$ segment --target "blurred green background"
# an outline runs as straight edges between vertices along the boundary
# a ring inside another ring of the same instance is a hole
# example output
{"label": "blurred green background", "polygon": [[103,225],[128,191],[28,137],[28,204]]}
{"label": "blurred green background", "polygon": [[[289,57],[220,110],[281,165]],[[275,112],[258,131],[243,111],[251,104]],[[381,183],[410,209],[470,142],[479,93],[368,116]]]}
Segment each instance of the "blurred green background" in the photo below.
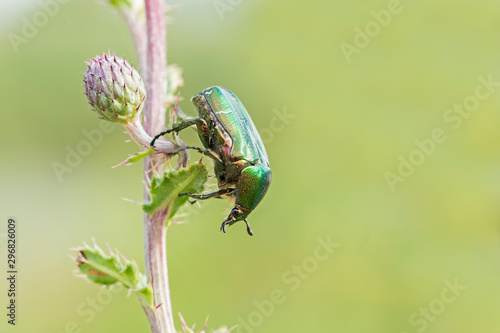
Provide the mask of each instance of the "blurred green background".
{"label": "blurred green background", "polygon": [[[232,226],[224,236],[218,229],[230,206],[227,202],[214,200],[202,205],[202,210],[192,209],[185,225],[173,226],[168,233],[168,259],[174,313],[181,312],[188,323],[201,327],[208,314],[210,328],[240,324],[234,332],[441,332],[499,332],[500,320],[500,229],[500,88],[483,86],[478,77],[500,82],[500,2],[491,0],[459,1],[442,0],[396,1],[200,1],[171,1],[182,6],[168,25],[168,61],[184,68],[183,110],[194,115],[189,97],[212,84],[228,87],[240,97],[265,139],[273,171],[273,183],[265,199],[249,218],[256,236],[247,237],[243,224]],[[96,239],[100,245],[110,244],[143,267],[142,210],[121,198],[142,200],[141,165],[110,169],[137,149],[118,126],[59,178],[53,168],[54,161],[65,165],[67,154],[87,140],[84,133],[100,128],[100,122],[88,108],[81,83],[85,60],[110,49],[137,64],[132,41],[123,18],[98,1],[73,0],[59,6],[57,12],[15,51],[8,36],[22,35],[23,26],[43,10],[38,1],[2,0],[0,15],[1,189],[0,270],[5,271],[6,221],[9,216],[17,217],[19,245],[18,325],[14,328],[6,324],[7,281],[1,278],[2,332],[149,332],[149,326],[135,297],[123,292],[112,296],[75,275],[69,248]],[[448,109],[465,102],[471,110],[460,117]],[[436,128],[445,134],[444,143],[428,142]],[[399,170],[406,173],[391,189],[386,178],[390,171],[394,180]],[[329,253],[317,247],[328,240],[340,246]],[[412,173],[403,168],[402,159],[417,161]],[[198,143],[193,132],[185,137],[187,142]],[[415,141],[427,143],[428,157]],[[487,96],[476,105],[475,91]],[[355,52],[346,58],[341,47]]]}

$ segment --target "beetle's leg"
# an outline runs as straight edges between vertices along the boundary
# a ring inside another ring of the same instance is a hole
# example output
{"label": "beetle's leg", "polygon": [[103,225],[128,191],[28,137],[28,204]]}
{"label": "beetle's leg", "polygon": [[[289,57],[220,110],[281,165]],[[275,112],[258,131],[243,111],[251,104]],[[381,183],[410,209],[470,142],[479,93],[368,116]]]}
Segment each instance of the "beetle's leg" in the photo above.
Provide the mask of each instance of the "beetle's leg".
{"label": "beetle's leg", "polygon": [[252,165],[256,165],[258,162],[258,160],[254,161],[246,159],[242,157],[238,158],[236,158],[232,163],[234,164],[240,162],[240,161],[244,161],[250,163]]}
{"label": "beetle's leg", "polygon": [[154,148],[154,144],[159,137],[163,136],[172,132],[178,132],[184,129],[193,125],[195,125],[203,119],[200,118],[188,118],[190,119],[186,119],[179,123],[174,123],[173,127],[156,135],[152,140],[150,144],[150,146]]}
{"label": "beetle's leg", "polygon": [[220,190],[204,194],[198,195],[199,194],[186,193],[182,193],[178,195],[181,196],[188,196],[195,199],[200,200],[204,200],[209,199],[213,197],[218,197],[222,195],[227,194],[234,192],[235,188],[226,188]]}
{"label": "beetle's leg", "polygon": [[207,156],[221,163],[222,163],[222,161],[219,156],[214,153],[211,151],[200,147],[194,146],[186,146],[182,147],[176,151],[171,154],[176,154],[183,150],[188,149],[192,149],[198,151],[198,152]]}

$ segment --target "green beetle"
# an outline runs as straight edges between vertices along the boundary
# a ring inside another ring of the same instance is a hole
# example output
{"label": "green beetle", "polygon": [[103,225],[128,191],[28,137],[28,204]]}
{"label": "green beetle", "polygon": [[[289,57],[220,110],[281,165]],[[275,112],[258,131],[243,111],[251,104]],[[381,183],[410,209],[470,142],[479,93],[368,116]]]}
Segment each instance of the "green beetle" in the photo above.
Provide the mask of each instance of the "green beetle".
{"label": "green beetle", "polygon": [[235,206],[221,226],[221,231],[226,233],[226,227],[231,225],[238,221],[245,221],[249,235],[254,235],[246,219],[250,213],[254,210],[266,194],[271,181],[271,171],[268,156],[259,134],[247,111],[237,96],[225,88],[215,86],[206,89],[194,96],[191,100],[198,112],[199,117],[186,119],[179,123],[175,123],[173,127],[155,136],[151,143],[152,148],[155,142],[160,136],[173,132],[177,132],[196,124],[199,137],[205,149],[188,145],[184,148],[195,149],[214,159],[214,170],[218,183],[218,191],[199,195],[188,193],[180,194],[201,200],[208,199],[214,197],[223,197],[234,201]]}

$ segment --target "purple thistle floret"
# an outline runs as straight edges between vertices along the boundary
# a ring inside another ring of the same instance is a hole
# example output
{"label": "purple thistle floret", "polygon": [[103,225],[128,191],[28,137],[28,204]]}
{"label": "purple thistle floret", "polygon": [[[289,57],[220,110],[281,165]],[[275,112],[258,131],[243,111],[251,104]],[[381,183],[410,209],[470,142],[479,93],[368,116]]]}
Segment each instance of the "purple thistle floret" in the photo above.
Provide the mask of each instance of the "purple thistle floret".
{"label": "purple thistle floret", "polygon": [[103,57],[97,56],[86,62],[88,69],[84,76],[85,90],[89,103],[93,110],[97,112],[100,118],[110,121],[124,124],[133,120],[142,110],[146,96],[146,92],[143,80],[138,72],[125,60],[110,54],[103,54]]}

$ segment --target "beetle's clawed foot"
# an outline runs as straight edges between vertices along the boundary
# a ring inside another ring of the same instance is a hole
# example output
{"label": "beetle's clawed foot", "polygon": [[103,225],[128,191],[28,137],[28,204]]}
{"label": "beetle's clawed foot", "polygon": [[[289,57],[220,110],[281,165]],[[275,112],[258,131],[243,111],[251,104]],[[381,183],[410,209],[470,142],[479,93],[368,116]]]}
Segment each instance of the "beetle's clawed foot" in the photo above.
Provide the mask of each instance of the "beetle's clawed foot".
{"label": "beetle's clawed foot", "polygon": [[[238,221],[234,220],[231,220],[233,221],[224,221],[221,226],[220,231],[224,233],[226,233],[227,226],[230,226],[236,222]],[[243,220],[246,224],[247,231],[248,235],[253,236],[253,232],[247,220]]]}

